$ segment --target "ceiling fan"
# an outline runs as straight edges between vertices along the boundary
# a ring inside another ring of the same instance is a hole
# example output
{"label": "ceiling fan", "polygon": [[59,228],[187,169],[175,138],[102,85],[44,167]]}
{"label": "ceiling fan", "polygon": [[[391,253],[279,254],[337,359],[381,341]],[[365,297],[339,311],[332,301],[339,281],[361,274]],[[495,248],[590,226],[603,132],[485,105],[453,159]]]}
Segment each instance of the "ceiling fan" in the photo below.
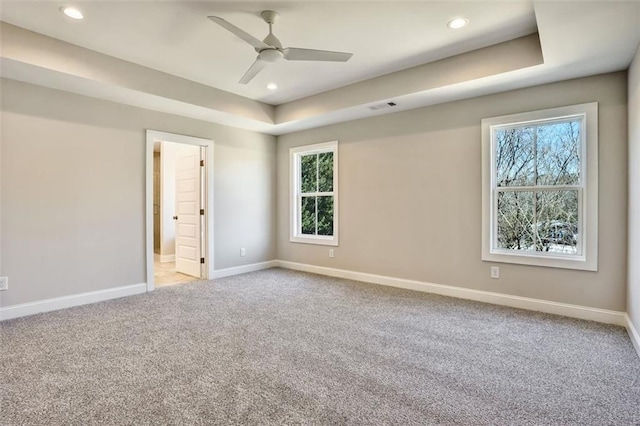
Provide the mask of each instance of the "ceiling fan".
{"label": "ceiling fan", "polygon": [[272,26],[279,13],[272,10],[263,10],[260,15],[269,26],[269,33],[263,41],[261,41],[239,28],[225,20],[216,16],[208,16],[208,18],[219,25],[253,46],[258,55],[255,61],[240,80],[239,84],[247,84],[261,71],[270,63],[276,62],[282,59],[296,61],[323,61],[346,62],[351,58],[352,53],[337,52],[331,51],[297,48],[293,47],[283,48],[281,43],[272,32]]}

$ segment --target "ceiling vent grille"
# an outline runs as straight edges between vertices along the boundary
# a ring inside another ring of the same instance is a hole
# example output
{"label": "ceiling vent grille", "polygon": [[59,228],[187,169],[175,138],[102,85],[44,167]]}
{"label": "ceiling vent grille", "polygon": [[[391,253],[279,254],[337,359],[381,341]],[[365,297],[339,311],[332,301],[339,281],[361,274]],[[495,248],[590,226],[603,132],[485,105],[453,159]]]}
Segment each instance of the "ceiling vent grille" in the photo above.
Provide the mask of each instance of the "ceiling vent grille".
{"label": "ceiling vent grille", "polygon": [[369,109],[375,111],[390,108],[395,107],[397,104],[394,102],[389,102],[380,104],[373,105],[368,107]]}

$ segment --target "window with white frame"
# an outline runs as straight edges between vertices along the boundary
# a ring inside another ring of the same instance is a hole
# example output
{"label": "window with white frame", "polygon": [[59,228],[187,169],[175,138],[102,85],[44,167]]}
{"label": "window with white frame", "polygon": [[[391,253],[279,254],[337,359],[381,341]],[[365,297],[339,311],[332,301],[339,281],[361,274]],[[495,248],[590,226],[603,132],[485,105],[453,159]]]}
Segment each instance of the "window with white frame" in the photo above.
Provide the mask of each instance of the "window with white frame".
{"label": "window with white frame", "polygon": [[483,161],[483,260],[596,271],[597,267],[598,149],[597,102],[492,118],[482,120]]}
{"label": "window with white frame", "polygon": [[337,200],[337,190],[338,182],[337,175],[338,145],[337,141],[322,143],[292,148],[290,149],[291,197],[291,228],[290,241],[297,242],[331,245],[338,245]]}

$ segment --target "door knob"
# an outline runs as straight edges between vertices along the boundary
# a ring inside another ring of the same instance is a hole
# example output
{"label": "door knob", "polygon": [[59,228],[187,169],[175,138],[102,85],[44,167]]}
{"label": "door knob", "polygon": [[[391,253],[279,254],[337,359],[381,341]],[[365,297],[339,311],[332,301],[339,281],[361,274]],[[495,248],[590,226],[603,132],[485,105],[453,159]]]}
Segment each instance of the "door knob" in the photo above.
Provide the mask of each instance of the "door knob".
{"label": "door knob", "polygon": [[176,215],[177,216],[173,216],[173,220],[178,220],[178,216]]}

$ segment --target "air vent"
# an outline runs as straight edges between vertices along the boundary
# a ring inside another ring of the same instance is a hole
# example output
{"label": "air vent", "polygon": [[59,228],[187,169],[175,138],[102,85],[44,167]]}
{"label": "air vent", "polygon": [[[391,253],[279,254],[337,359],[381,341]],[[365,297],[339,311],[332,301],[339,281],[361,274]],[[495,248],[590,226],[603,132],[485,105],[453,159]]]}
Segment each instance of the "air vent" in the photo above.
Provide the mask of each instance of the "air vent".
{"label": "air vent", "polygon": [[370,110],[374,110],[375,111],[390,108],[395,107],[397,104],[394,102],[388,102],[386,103],[378,104],[370,106],[369,107]]}

